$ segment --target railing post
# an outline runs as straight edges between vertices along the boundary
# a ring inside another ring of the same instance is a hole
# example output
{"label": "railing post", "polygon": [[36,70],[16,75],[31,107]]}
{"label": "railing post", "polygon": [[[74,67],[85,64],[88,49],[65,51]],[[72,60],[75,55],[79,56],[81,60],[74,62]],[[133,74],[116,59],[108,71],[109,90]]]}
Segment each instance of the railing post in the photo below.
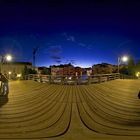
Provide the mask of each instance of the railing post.
{"label": "railing post", "polygon": [[118,79],[117,78],[116,74],[113,74],[114,80]]}
{"label": "railing post", "polygon": [[42,75],[39,75],[39,78],[40,82],[44,82],[42,80]]}
{"label": "railing post", "polygon": [[88,76],[88,84],[91,84],[91,76]]}
{"label": "railing post", "polygon": [[109,75],[107,75],[107,81],[111,80],[109,79]]}
{"label": "railing post", "polygon": [[65,77],[61,76],[61,85],[65,84],[64,83],[64,78]]}
{"label": "railing post", "polygon": [[118,76],[119,74],[119,80],[121,76],[121,75],[119,72]]}
{"label": "railing post", "polygon": [[98,76],[99,80],[99,83],[101,83],[101,75]]}
{"label": "railing post", "polygon": [[49,84],[51,84],[51,75],[48,76],[49,80]]}

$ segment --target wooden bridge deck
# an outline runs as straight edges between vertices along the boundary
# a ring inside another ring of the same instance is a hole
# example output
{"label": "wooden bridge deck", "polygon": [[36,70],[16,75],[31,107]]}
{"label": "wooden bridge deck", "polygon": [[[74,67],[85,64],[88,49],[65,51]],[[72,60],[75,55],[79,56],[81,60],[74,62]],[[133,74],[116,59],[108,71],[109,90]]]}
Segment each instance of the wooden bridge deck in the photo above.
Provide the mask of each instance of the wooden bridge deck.
{"label": "wooden bridge deck", "polygon": [[105,83],[89,85],[54,85],[44,84],[36,82],[30,81],[20,81],[10,82],[10,93],[8,98],[0,96],[0,139],[12,139],[16,140],[23,139],[41,139],[64,140],[75,140],[79,139],[84,140],[102,140],[106,139],[110,140],[119,139],[140,139],[140,101],[137,97],[138,92],[140,89],[140,80],[116,80],[114,81],[110,81]]}

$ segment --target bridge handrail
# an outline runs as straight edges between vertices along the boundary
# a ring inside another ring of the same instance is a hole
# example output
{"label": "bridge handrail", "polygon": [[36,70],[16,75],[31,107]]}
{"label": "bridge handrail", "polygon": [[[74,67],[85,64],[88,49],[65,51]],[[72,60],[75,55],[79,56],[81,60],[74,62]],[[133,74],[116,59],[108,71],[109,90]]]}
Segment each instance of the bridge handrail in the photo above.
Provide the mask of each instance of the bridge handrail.
{"label": "bridge handrail", "polygon": [[30,74],[25,76],[25,79],[28,80],[32,80],[40,82],[46,82],[50,83],[63,84],[84,84],[99,83],[112,80],[118,79],[120,78],[120,74],[118,73],[114,73],[110,74],[97,74],[88,76],[86,75],[77,76],[73,75],[50,75],[34,74]]}

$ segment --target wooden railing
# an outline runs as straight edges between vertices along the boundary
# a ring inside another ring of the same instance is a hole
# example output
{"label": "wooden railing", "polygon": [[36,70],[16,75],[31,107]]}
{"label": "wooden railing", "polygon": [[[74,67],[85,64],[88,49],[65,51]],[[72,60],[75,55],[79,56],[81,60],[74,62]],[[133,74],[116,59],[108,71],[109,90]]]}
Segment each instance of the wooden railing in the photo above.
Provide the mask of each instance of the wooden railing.
{"label": "wooden railing", "polygon": [[138,79],[138,77],[134,76],[127,75],[121,74],[120,75],[120,79]]}
{"label": "wooden railing", "polygon": [[77,85],[82,84],[86,84],[99,83],[108,81],[118,79],[120,79],[120,74],[118,73],[115,73],[111,74],[100,74],[88,76],[84,75],[80,76],[67,76],[69,75],[63,76],[65,75],[61,76],[60,75],[58,76],[47,75],[31,74],[26,76],[25,79],[28,80],[32,80],[45,83],[56,84],[65,84],[69,85],[72,84]]}

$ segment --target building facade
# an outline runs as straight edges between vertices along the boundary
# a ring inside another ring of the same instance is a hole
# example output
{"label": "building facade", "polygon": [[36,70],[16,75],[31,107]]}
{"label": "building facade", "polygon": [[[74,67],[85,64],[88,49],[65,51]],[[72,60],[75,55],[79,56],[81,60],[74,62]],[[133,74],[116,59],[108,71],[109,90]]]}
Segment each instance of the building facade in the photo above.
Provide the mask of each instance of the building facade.
{"label": "building facade", "polygon": [[76,75],[76,71],[74,66],[70,64],[65,64],[63,65],[51,66],[51,75],[56,76],[56,75],[65,76],[75,76]]}
{"label": "building facade", "polygon": [[32,63],[28,62],[8,62],[10,63],[5,63],[0,65],[1,67],[1,71],[2,73],[7,75],[9,78],[10,79],[16,79],[16,77],[22,77],[22,74],[25,68],[25,66],[28,68],[32,68]]}
{"label": "building facade", "polygon": [[114,67],[110,64],[104,63],[99,64],[93,65],[92,70],[93,70],[93,74],[109,74],[113,73],[113,69]]}

